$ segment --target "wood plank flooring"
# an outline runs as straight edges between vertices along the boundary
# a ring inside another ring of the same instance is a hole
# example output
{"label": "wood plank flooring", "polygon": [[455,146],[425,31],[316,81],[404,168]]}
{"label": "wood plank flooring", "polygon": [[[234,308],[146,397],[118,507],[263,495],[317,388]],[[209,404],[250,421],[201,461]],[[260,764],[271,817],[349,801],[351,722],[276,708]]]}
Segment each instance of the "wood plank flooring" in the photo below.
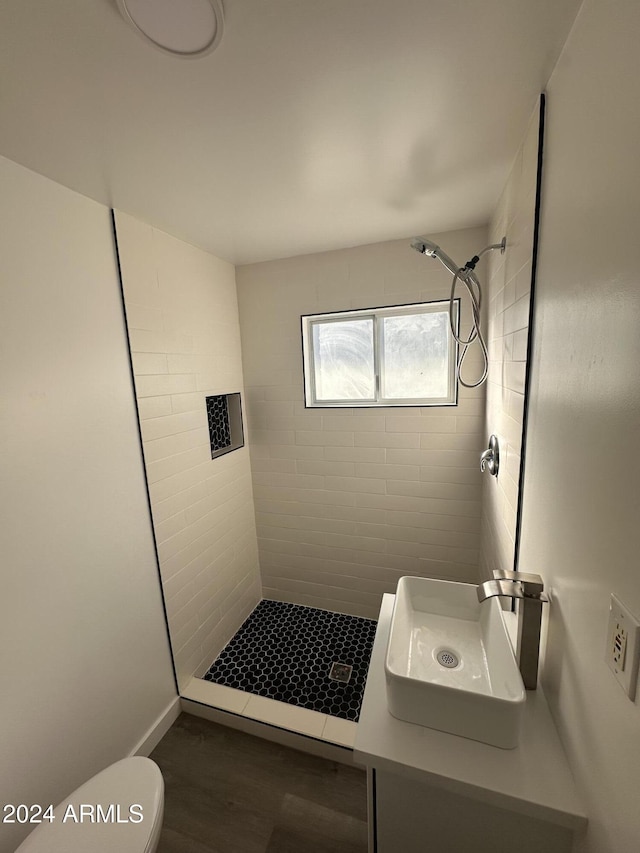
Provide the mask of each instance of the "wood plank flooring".
{"label": "wood plank flooring", "polygon": [[163,828],[158,853],[367,853],[366,800],[366,777],[364,771],[303,753],[187,714],[182,714],[150,756],[161,768],[165,782],[165,810]]}

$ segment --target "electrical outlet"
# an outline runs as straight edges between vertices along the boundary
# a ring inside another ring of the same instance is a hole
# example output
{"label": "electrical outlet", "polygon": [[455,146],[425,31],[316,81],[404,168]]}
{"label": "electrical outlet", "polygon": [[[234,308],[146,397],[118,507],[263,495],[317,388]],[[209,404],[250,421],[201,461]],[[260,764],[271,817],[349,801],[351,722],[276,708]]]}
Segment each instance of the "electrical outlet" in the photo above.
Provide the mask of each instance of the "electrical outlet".
{"label": "electrical outlet", "polygon": [[640,655],[640,623],[616,597],[612,594],[610,605],[605,661],[631,700],[635,701]]}

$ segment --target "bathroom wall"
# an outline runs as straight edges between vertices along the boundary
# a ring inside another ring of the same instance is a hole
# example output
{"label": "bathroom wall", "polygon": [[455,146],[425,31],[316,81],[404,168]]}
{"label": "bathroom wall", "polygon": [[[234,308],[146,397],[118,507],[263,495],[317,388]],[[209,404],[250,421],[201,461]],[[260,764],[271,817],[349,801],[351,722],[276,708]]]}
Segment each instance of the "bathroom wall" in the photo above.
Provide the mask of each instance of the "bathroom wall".
{"label": "bathroom wall", "polygon": [[485,435],[497,434],[499,440],[500,462],[498,477],[485,476],[483,485],[480,572],[482,578],[491,577],[493,568],[514,571],[516,526],[519,489],[523,426],[524,398],[535,216],[539,118],[539,105],[531,118],[526,134],[492,218],[489,230],[489,242],[498,244],[505,235],[508,247],[503,255],[497,251],[490,253],[487,260],[488,335],[490,364],[487,385]]}
{"label": "bathroom wall", "polygon": [[[110,219],[108,209],[0,157],[0,281],[0,411],[1,457],[0,674],[0,804],[53,804],[106,765],[129,754],[177,701],[160,595],[142,467]],[[0,824],[0,852],[11,852],[27,833],[29,826]]]}
{"label": "bathroom wall", "polygon": [[261,597],[248,446],[212,460],[205,397],[239,391],[244,396],[234,266],[118,211],[116,216],[119,251],[138,408],[155,533],[176,669],[181,688],[195,674],[202,674],[229,640]]}
{"label": "bathroom wall", "polygon": [[640,384],[638,380],[640,296],[640,168],[640,109],[638,104],[640,7],[636,0],[586,0],[548,86],[547,117],[535,323],[536,352],[532,380],[524,493],[521,569],[542,573],[551,594],[548,635],[542,680],[588,812],[589,828],[581,849],[590,853],[629,853],[640,845],[640,700],[629,701],[604,662],[609,600],[612,591],[640,618],[640,470],[638,448],[640,433]]}
{"label": "bathroom wall", "polygon": [[[451,277],[438,262],[410,250],[409,239],[240,267],[236,269],[256,515],[264,596],[376,618],[382,593],[394,591],[399,576],[410,574],[476,582],[478,570],[481,482],[477,459],[484,441],[484,388],[470,391],[461,388],[458,407],[342,409],[308,409],[304,408],[300,321],[301,314],[425,301],[449,297]],[[429,235],[462,263],[487,244],[485,228]],[[470,352],[469,370],[478,370],[478,362],[472,363]],[[463,329],[469,318],[463,313]]]}

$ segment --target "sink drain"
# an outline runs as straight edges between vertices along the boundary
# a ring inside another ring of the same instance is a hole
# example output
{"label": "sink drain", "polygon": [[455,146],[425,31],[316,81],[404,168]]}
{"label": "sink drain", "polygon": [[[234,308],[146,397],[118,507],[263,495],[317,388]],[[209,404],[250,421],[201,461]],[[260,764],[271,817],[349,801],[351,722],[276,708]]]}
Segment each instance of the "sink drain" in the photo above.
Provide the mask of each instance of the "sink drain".
{"label": "sink drain", "polygon": [[446,649],[439,650],[436,655],[436,660],[443,666],[447,668],[456,668],[459,664],[459,658],[453,651]]}

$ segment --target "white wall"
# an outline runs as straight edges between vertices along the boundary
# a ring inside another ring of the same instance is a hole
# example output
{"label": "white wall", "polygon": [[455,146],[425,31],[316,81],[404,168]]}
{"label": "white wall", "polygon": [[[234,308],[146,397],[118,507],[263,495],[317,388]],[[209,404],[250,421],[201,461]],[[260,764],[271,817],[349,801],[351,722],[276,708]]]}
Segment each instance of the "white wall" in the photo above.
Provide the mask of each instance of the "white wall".
{"label": "white wall", "polygon": [[239,391],[244,395],[234,266],[122,213],[116,213],[118,242],[146,470],[175,663],[181,688],[195,674],[203,674],[261,598],[248,445],[212,460],[205,397]]}
{"label": "white wall", "polygon": [[499,243],[505,235],[508,244],[504,254],[494,251],[488,255],[487,296],[489,300],[487,334],[490,362],[487,384],[486,415],[486,435],[496,434],[499,440],[500,462],[498,478],[485,475],[483,486],[480,573],[483,578],[490,577],[493,569],[513,571],[515,563],[515,544],[522,444],[524,399],[534,232],[538,149],[539,109],[537,105],[490,224],[489,243]]}
{"label": "white wall", "polygon": [[[240,267],[236,271],[239,300],[260,560],[265,596],[376,618],[383,592],[393,592],[400,576],[410,574],[469,581],[477,581],[481,487],[478,458],[484,440],[484,389],[461,390],[458,407],[354,409],[304,409],[300,314],[418,302],[449,297],[451,277],[438,262],[411,250],[408,239]],[[485,228],[429,235],[461,264],[486,244]],[[475,354],[470,351],[468,369],[473,371]],[[463,312],[463,330],[468,320],[468,306]]]}
{"label": "white wall", "polygon": [[[100,768],[128,754],[176,697],[151,535],[109,214],[108,209],[0,157],[0,279],[2,283],[0,318],[2,517],[0,621],[0,803],[54,803]],[[12,851],[27,831],[0,824],[0,851]]]}
{"label": "white wall", "polygon": [[638,97],[640,10],[637,0],[586,0],[549,85],[535,325],[535,352],[525,482],[521,569],[541,573],[552,591],[548,640],[542,678],[577,781],[584,794],[590,823],[583,849],[592,853],[629,853],[640,848],[640,703],[629,701],[604,663],[609,595],[614,591],[636,615],[640,615],[640,467],[638,450],[640,437],[639,327],[640,309],[640,102]]}

